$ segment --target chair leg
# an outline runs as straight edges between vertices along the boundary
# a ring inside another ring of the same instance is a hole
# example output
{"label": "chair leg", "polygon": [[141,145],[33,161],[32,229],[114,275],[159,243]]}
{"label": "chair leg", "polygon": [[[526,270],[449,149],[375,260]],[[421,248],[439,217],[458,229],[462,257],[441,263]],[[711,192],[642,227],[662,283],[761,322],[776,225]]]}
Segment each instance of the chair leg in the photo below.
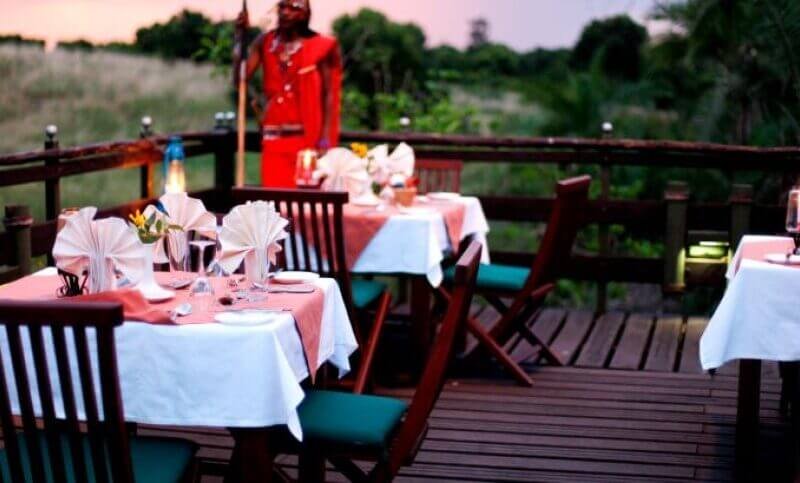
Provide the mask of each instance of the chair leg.
{"label": "chair leg", "polygon": [[360,362],[353,391],[356,394],[362,394],[364,391],[369,380],[370,374],[377,347],[391,303],[391,295],[386,291],[380,298],[374,321],[364,348]]}
{"label": "chair leg", "polygon": [[518,333],[532,345],[534,346],[539,345],[543,353],[544,358],[550,363],[557,366],[562,366],[566,365],[560,357],[543,341],[525,325],[521,324],[518,328]]}
{"label": "chair leg", "polygon": [[328,459],[336,470],[340,472],[352,482],[355,483],[367,482],[369,477],[351,460],[341,457],[330,457]]}
{"label": "chair leg", "polygon": [[529,387],[533,385],[533,381],[527,374],[493,338],[488,333],[474,317],[467,317],[467,328],[469,332],[475,336],[478,340],[489,352],[492,355],[507,369],[519,384]]}

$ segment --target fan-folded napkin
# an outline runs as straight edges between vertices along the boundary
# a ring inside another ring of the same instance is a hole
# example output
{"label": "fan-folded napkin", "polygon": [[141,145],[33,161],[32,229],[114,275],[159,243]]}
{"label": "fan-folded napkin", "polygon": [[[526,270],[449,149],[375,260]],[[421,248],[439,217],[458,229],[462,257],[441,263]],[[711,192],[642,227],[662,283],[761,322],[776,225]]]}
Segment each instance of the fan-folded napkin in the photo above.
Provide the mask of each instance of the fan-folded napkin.
{"label": "fan-folded napkin", "polygon": [[[266,261],[263,257],[267,256],[270,262],[275,263],[275,256],[281,249],[279,242],[287,237],[286,228],[289,222],[276,211],[274,203],[261,201],[256,201],[237,206],[227,215],[223,219],[222,227],[219,234],[222,249],[219,259],[219,264],[225,272],[232,273],[239,267],[245,258],[251,253],[255,255],[257,260]],[[259,270],[268,270],[267,264],[259,262],[257,266]],[[256,279],[264,278],[254,274]]]}
{"label": "fan-folded napkin", "polygon": [[58,234],[53,249],[53,257],[58,268],[76,276],[80,276],[87,270],[89,274],[89,292],[95,293],[113,288],[115,284],[114,270],[118,270],[130,280],[135,282],[139,279],[143,269],[143,259],[141,255],[141,244],[136,234],[121,218],[108,218],[94,221],[97,209],[93,207],[88,207],[81,210],[75,215],[67,219],[65,226]]}

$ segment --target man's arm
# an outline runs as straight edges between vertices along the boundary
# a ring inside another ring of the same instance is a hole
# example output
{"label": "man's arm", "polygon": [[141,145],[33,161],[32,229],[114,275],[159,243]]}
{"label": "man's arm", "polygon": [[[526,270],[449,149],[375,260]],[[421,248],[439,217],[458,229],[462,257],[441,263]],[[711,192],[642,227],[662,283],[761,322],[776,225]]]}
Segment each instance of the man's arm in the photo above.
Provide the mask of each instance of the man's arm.
{"label": "man's arm", "polygon": [[338,46],[324,59],[319,64],[322,87],[322,130],[317,145],[318,149],[325,150],[330,148],[330,140],[328,137],[331,129],[332,117],[336,107],[333,104],[335,101],[332,88],[333,76],[333,68],[340,63],[339,51]]}
{"label": "man's arm", "polygon": [[[262,48],[265,36],[262,32],[250,45],[247,59],[246,74],[246,78],[250,79],[258,68],[262,61]],[[239,43],[234,50],[233,57],[233,77],[234,85],[238,87],[241,65],[241,53],[238,47]]]}

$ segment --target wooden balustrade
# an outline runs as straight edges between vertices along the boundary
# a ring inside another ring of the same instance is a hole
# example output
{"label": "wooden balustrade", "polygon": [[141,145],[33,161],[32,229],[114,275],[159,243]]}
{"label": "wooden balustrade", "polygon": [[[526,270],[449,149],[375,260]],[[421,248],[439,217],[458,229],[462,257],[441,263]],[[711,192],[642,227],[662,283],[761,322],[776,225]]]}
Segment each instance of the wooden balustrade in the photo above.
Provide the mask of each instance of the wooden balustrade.
{"label": "wooden balustrade", "polygon": [[[724,281],[718,270],[705,270],[695,262],[690,273],[684,273],[681,263],[687,232],[694,230],[728,232],[732,248],[746,232],[774,233],[782,229],[783,209],[778,205],[753,204],[751,187],[735,185],[727,202],[694,203],[689,199],[688,190],[671,183],[663,200],[620,200],[610,198],[611,169],[615,166],[683,167],[731,172],[742,170],[793,173],[800,160],[800,148],[763,148],[668,141],[647,141],[615,139],[543,138],[494,138],[403,133],[399,134],[348,132],[342,134],[342,142],[395,143],[403,141],[413,144],[419,157],[435,161],[457,159],[467,163],[514,163],[601,166],[600,196],[590,202],[586,215],[587,223],[600,225],[600,253],[576,255],[566,271],[572,278],[597,282],[602,285],[610,281],[662,284],[669,291],[680,292],[687,285],[719,284]],[[29,229],[31,255],[40,256],[49,253],[55,233],[55,219],[60,208],[59,180],[64,177],[117,168],[140,168],[141,198],[119,207],[101,211],[105,215],[127,215],[131,210],[142,207],[156,195],[153,183],[154,166],[162,160],[162,147],[170,136],[153,134],[151,122],[143,123],[140,140],[61,148],[55,135],[49,137],[43,151],[0,156],[0,187],[32,182],[45,182],[46,219]],[[210,209],[224,210],[230,205],[236,134],[223,122],[218,122],[213,131],[176,133],[183,138],[187,157],[210,154],[215,158],[214,189],[194,194],[203,198]],[[550,199],[531,197],[486,195],[480,197],[489,220],[517,222],[546,222],[552,203]],[[664,258],[649,258],[615,255],[610,246],[608,231],[609,225],[623,225],[630,234],[664,242]],[[533,254],[506,252],[494,249],[492,258],[499,262],[527,264]],[[260,133],[251,130],[246,137],[247,151],[258,152],[261,146]],[[0,235],[0,247],[14,247],[18,236],[10,230]],[[15,265],[18,255],[4,248],[0,253],[0,264]],[[597,293],[604,299],[604,288]]]}

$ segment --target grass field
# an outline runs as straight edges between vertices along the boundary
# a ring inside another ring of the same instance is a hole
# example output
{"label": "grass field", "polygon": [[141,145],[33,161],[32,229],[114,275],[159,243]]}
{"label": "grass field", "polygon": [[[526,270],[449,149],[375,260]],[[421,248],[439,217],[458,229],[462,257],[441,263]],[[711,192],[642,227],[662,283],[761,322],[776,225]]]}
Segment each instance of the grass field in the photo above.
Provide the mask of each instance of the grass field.
{"label": "grass field", "polygon": [[[212,75],[212,67],[183,61],[167,62],[153,58],[101,52],[88,53],[59,50],[46,53],[37,49],[0,45],[0,153],[6,153],[42,149],[44,127],[51,123],[58,126],[61,145],[65,147],[89,143],[134,138],[138,135],[141,117],[147,115],[154,118],[156,132],[168,132],[207,129],[212,127],[214,112],[231,109],[226,79]],[[111,206],[138,197],[138,174],[131,171],[115,170],[66,178],[62,182],[62,206]],[[43,183],[0,189],[0,206],[15,203],[24,203],[31,206],[37,219],[43,216]],[[212,183],[213,161],[209,156],[190,160],[189,182],[192,189],[208,186]],[[252,161],[249,175],[255,180],[258,175],[256,163]]]}

